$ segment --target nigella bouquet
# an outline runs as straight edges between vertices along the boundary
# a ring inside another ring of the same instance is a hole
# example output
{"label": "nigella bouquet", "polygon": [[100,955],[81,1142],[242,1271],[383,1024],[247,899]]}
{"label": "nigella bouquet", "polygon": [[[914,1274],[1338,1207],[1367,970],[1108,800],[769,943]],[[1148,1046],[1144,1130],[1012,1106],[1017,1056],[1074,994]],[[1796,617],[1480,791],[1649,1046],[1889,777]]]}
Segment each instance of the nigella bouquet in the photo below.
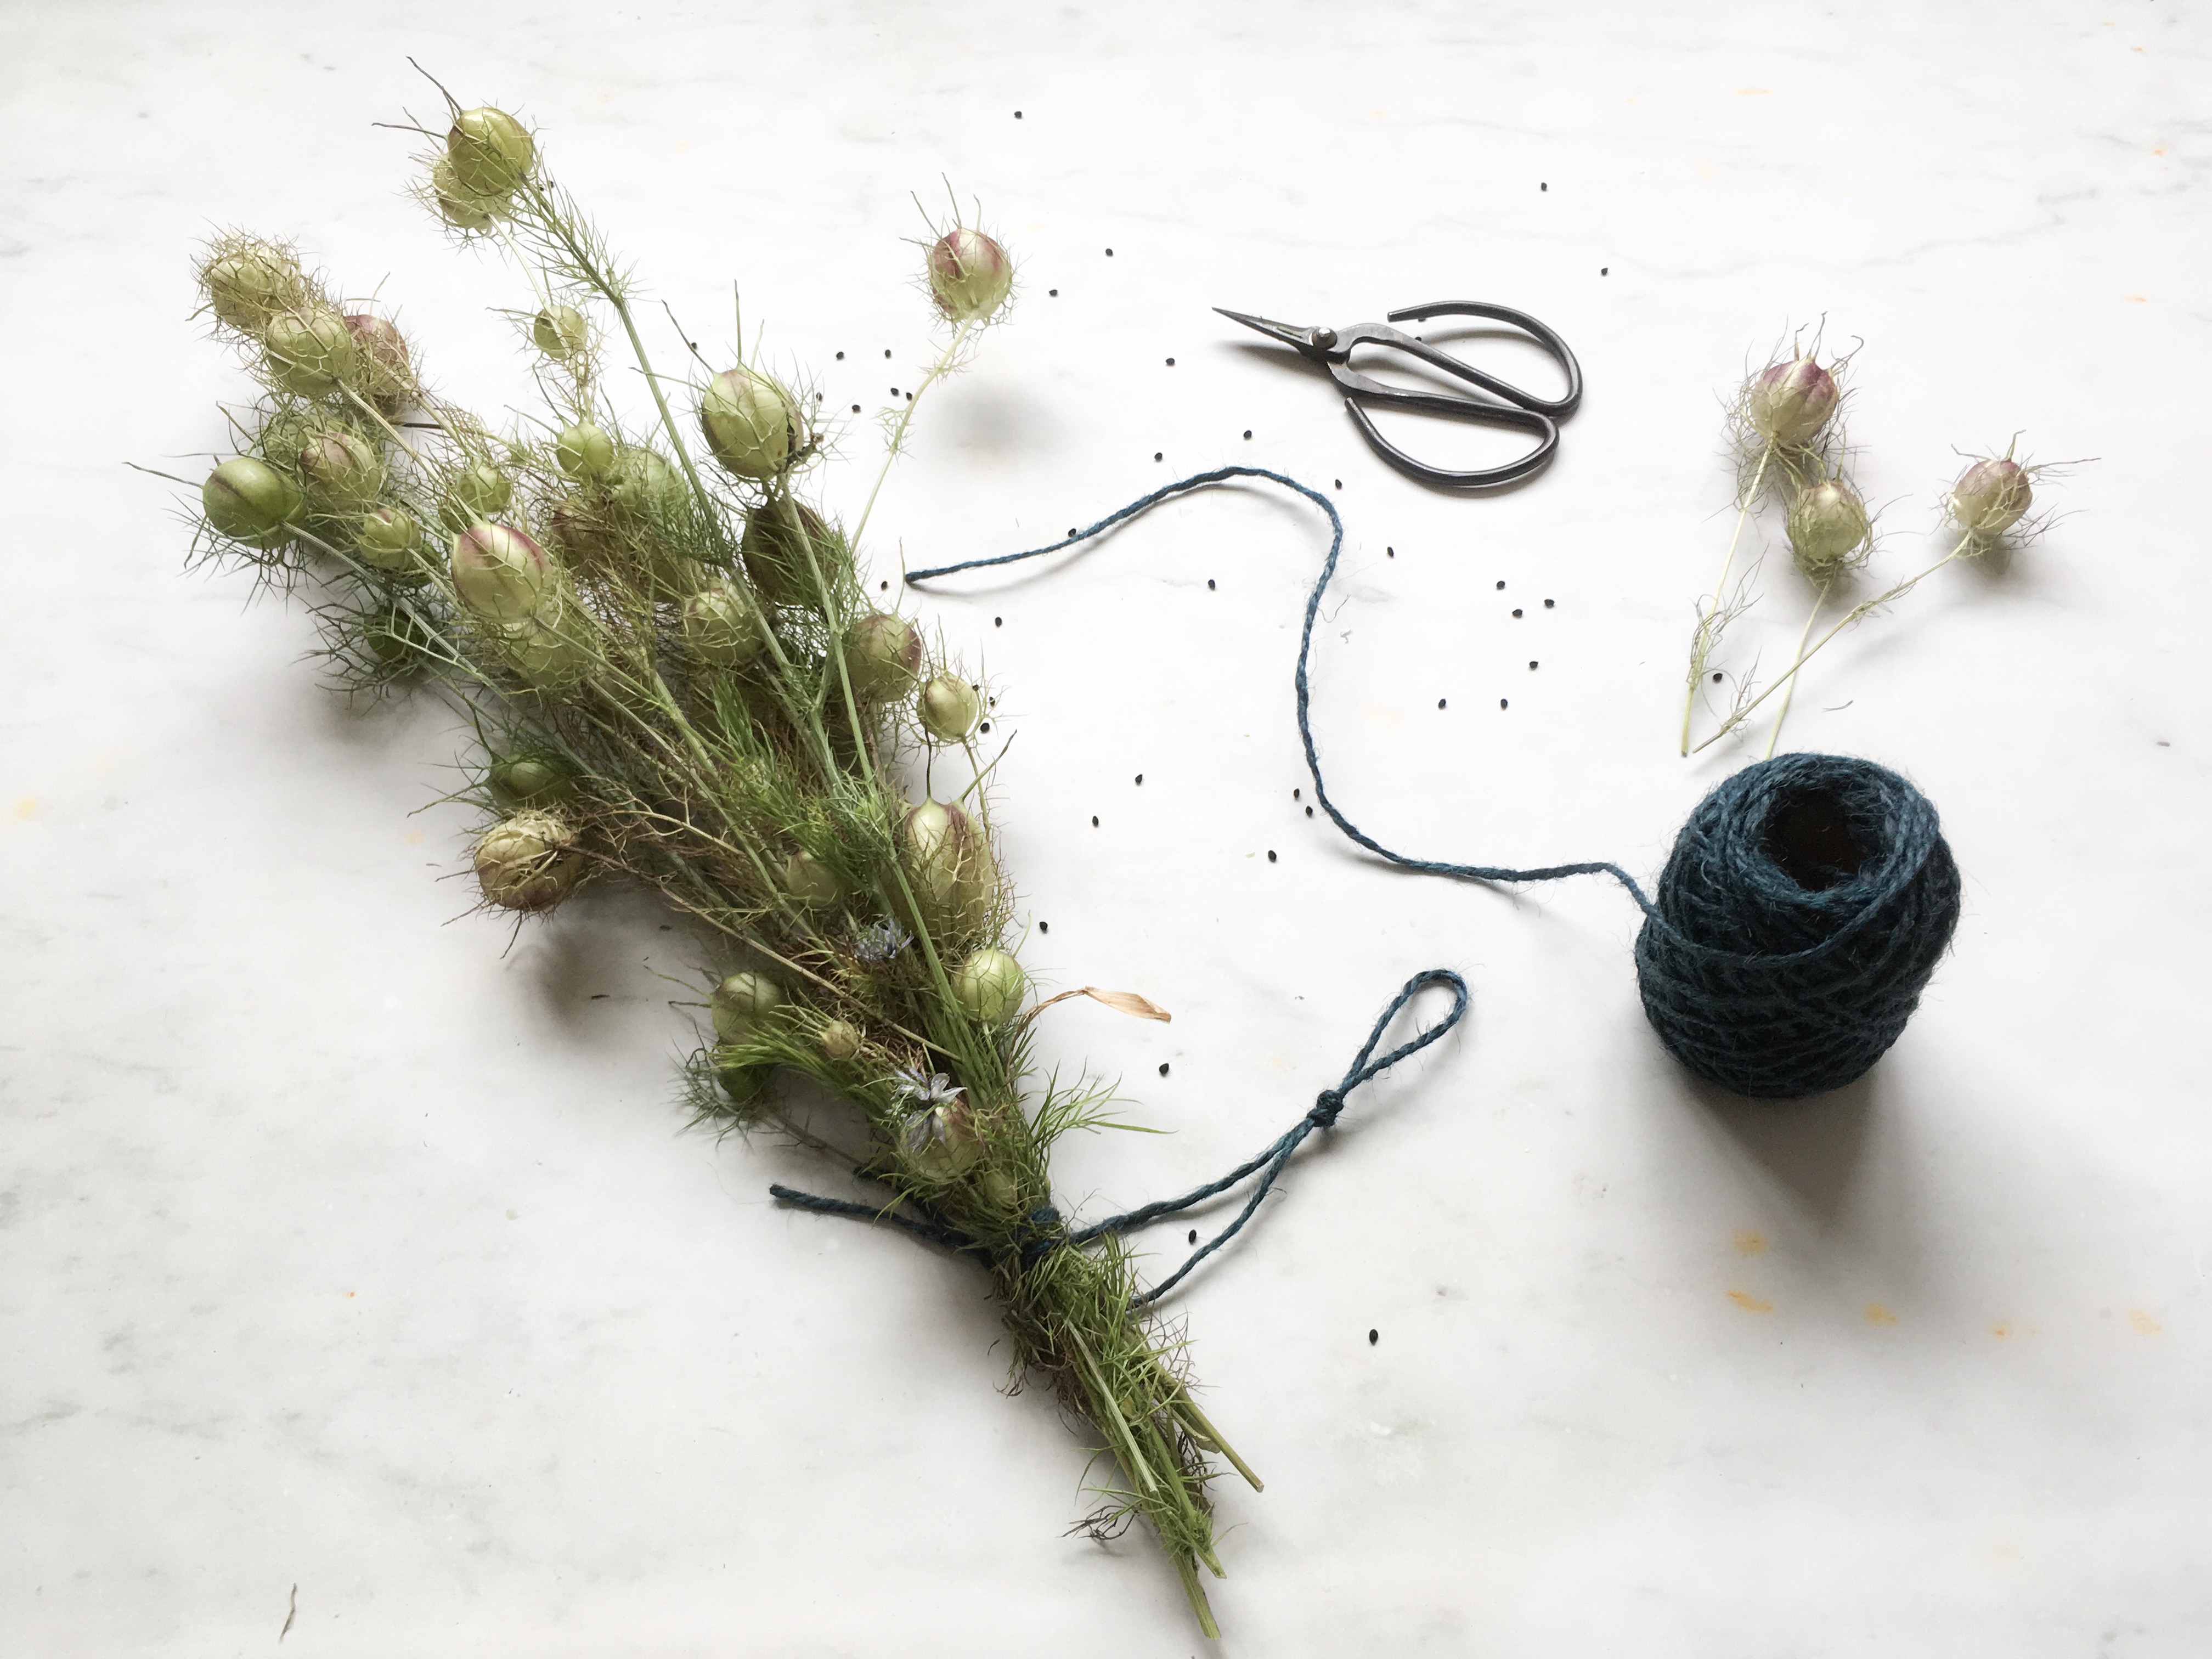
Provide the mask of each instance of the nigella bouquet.
{"label": "nigella bouquet", "polygon": [[[1246,1471],[1194,1400],[1181,1346],[1141,1310],[1129,1255],[1112,1235],[1073,1238],[1054,1205],[1048,1154],[1060,1136],[1108,1121],[1099,1091],[1030,1085],[1029,983],[1009,945],[1009,891],[993,846],[985,692],[906,618],[871,601],[862,576],[866,509],[848,532],[806,499],[805,481],[826,454],[814,398],[751,361],[675,380],[651,362],[633,309],[634,282],[546,167],[537,135],[509,112],[452,103],[418,191],[454,237],[503,249],[530,283],[532,304],[512,313],[544,407],[530,426],[503,434],[423,383],[409,339],[381,307],[343,300],[287,247],[245,234],[218,239],[199,264],[202,307],[264,388],[258,402],[232,412],[235,449],[200,484],[199,550],[313,596],[338,675],[356,688],[442,696],[479,739],[466,798],[485,815],[472,861],[483,908],[521,919],[552,911],[588,883],[647,886],[695,923],[709,964],[711,1034],[686,1069],[689,1101],[705,1121],[781,1133],[848,1164],[878,1194],[868,1207],[971,1256],[993,1280],[1019,1376],[1042,1378],[1100,1437],[1110,1462],[1091,1527],[1107,1534],[1139,1517],[1159,1539],[1208,1635],[1214,1632],[1197,1569],[1219,1572],[1207,1489],[1219,1457]],[[1013,270],[1001,246],[960,214],[927,245],[925,277],[950,337],[888,432],[886,468],[926,391],[959,364],[1012,300]],[[627,354],[651,393],[653,419],[627,425],[606,393],[609,350]],[[845,1133],[824,1133],[805,1096],[842,1103]],[[1093,993],[1125,1012],[1165,1017],[1130,993]],[[933,796],[927,781],[949,771],[970,781],[951,799]]]}

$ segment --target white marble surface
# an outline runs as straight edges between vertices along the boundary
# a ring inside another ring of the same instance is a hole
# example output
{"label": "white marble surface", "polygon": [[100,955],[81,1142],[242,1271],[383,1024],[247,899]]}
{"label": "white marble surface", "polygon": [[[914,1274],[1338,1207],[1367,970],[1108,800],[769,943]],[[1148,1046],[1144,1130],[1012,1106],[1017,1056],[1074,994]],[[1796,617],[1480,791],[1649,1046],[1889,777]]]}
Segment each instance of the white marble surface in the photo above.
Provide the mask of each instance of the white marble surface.
{"label": "white marble surface", "polygon": [[[931,410],[878,514],[878,559],[1006,551],[1224,459],[1341,481],[1351,541],[1316,681],[1340,794],[1395,846],[1511,863],[1600,855],[1654,869],[1685,811],[1743,751],[1674,757],[1670,688],[1727,528],[1717,399],[1792,320],[1861,337],[1854,434],[1896,570],[1925,553],[1953,444],[2101,458],[2051,492],[2071,514],[2004,568],[1954,571],[1824,658],[1792,736],[1905,769],[1936,798],[1966,876],[1966,921],[1911,1030],[1863,1087],[1779,1109],[1717,1099],[1662,1059],[1636,1006],[1626,902],[1590,883],[1510,896],[1391,877],[1300,816],[1288,683],[1297,608],[1323,544],[1303,506],[1225,492],[1168,509],[1083,560],[922,601],[922,615],[983,652],[1014,728],[1001,811],[1047,978],[1139,988],[1176,1011],[1170,1028],[1069,1007],[1048,1019],[1048,1055],[1126,1076],[1136,1116],[1175,1132],[1070,1148],[1064,1196],[1091,1211],[1178,1188],[1263,1145],[1336,1074],[1397,982],[1431,963],[1462,968],[1478,1000],[1464,1034],[1364,1093],[1250,1237],[1180,1296],[1211,1411],[1270,1483],[1221,1488],[1223,1654],[2129,1658],[2203,1654],[2212,1630],[2211,1182],[2204,1030],[2208,762],[2203,487],[2212,21],[2189,0],[1942,6],[0,6],[0,286],[9,340],[0,934],[0,1649],[42,1655],[1186,1655],[1203,1648],[1152,1545],[1077,1540],[1085,1449],[1040,1395],[1009,1397],[981,1281],[960,1263],[767,1201],[799,1159],[683,1131],[670,1069],[688,1029],[664,1001],[696,948],[638,900],[602,896],[519,938],[463,911],[465,817],[430,807],[457,738],[429,713],[349,706],[315,687],[310,621],[227,574],[188,574],[167,490],[118,465],[208,452],[242,379],[185,321],[194,239],[233,223],[301,239],[356,290],[383,281],[450,392],[487,410],[521,398],[523,367],[484,307],[521,302],[512,273],[449,252],[400,192],[408,142],[369,124],[433,105],[404,58],[540,123],[552,163],[694,328],[716,341],[735,275],[775,360],[872,409],[928,349],[908,192],[974,191],[1024,264],[1016,317]],[[1590,391],[1548,476],[1487,502],[1427,495],[1376,462],[1314,379],[1261,360],[1208,307],[1340,323],[1461,294],[1528,306],[1575,343]],[[830,486],[848,511],[877,439],[856,422]]]}

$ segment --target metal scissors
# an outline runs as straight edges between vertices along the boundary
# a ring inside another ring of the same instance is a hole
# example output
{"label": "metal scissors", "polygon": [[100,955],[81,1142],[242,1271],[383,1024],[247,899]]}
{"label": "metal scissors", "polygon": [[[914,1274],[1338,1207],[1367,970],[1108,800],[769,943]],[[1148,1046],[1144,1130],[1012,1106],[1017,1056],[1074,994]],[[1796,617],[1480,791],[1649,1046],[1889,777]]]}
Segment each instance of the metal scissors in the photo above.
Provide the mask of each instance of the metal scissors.
{"label": "metal scissors", "polygon": [[[1561,366],[1568,380],[1564,398],[1545,400],[1386,324],[1360,324],[1342,329],[1301,327],[1217,307],[1219,313],[1286,345],[1325,368],[1346,397],[1346,406],[1372,447],[1387,460],[1413,477],[1431,483],[1464,488],[1494,486],[1524,478],[1547,465],[1559,442],[1558,422],[1575,411],[1582,394],[1582,378],[1576,357],[1559,335],[1532,316],[1512,307],[1488,303],[1445,301],[1388,313],[1388,324],[1443,316],[1468,316],[1504,322],[1532,337]],[[1382,437],[1361,403],[1415,410],[1534,433],[1540,440],[1532,450],[1504,465],[1471,471],[1431,467],[1408,455]],[[1491,396],[1410,390],[1376,381],[1349,367],[1352,351],[1362,344],[1399,350]]]}

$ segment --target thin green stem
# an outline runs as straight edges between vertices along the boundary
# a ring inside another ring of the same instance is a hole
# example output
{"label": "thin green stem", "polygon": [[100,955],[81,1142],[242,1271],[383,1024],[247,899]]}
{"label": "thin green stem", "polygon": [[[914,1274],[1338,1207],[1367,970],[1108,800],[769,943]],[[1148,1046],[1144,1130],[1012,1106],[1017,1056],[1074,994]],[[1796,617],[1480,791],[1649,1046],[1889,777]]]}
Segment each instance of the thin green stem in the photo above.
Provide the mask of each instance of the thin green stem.
{"label": "thin green stem", "polygon": [[[1832,579],[1821,584],[1796,646],[1793,664],[1802,659],[1812,628],[1825,604],[1832,586]],[[1762,759],[1771,758],[1775,751],[1780,731],[1789,714],[1796,688],[1793,680],[1774,720]]]}
{"label": "thin green stem", "polygon": [[1771,441],[1762,452],[1754,475],[1740,503],[1739,515],[1710,610],[1701,615],[1694,633],[1687,678],[1680,738],[1680,753],[1686,757],[1691,752],[1690,739],[1696,697],[1719,631],[1729,575],[1748,517],[1756,502],[1765,471],[1774,455],[1776,447]]}
{"label": "thin green stem", "polygon": [[856,551],[860,548],[867,522],[891,465],[899,453],[907,430],[921,400],[929,387],[950,371],[965,339],[975,325],[972,319],[960,322],[945,351],[916,386],[894,426],[885,455],[849,541]]}

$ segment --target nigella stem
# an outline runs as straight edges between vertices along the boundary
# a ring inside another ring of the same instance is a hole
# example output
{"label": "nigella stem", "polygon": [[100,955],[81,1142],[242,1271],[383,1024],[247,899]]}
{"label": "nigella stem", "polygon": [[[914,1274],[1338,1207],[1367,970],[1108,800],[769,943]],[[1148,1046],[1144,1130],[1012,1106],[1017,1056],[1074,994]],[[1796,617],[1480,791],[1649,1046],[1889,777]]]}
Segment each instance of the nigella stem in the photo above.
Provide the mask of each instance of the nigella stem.
{"label": "nigella stem", "polygon": [[1700,617],[1693,636],[1680,737],[1680,753],[1686,757],[1691,752],[1690,739],[1696,696],[1722,624],[1720,618],[1725,599],[1727,582],[1741,537],[1752,509],[1756,503],[1765,470],[1773,458],[1776,444],[1771,440],[1761,453],[1758,466],[1740,504],[1739,517],[1715,591],[1711,609]]}
{"label": "nigella stem", "polygon": [[924,376],[894,426],[884,458],[849,541],[857,554],[867,523],[882,486],[898,453],[914,415],[927,389],[950,370],[973,324],[972,319],[959,323],[945,350]]}
{"label": "nigella stem", "polygon": [[[1824,605],[1832,586],[1832,580],[1820,585],[1814,605],[1803,628],[1793,657],[1793,666],[1802,660],[1811,630]],[[1775,751],[1780,731],[1786,719],[1793,700],[1796,685],[1793,678],[1773,723],[1762,759],[1771,758]]]}

